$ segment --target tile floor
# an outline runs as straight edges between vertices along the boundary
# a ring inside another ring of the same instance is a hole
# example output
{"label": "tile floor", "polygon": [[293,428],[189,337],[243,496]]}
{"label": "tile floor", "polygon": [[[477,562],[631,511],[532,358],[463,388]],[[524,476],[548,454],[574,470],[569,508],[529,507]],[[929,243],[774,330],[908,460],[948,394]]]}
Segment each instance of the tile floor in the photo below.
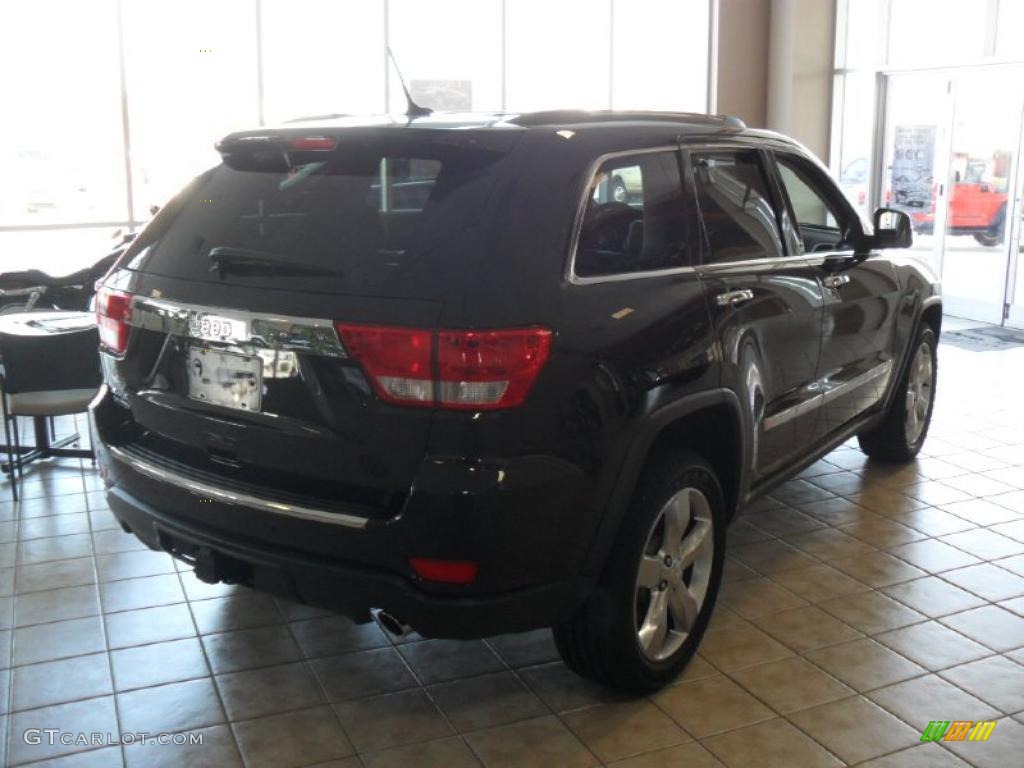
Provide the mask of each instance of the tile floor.
{"label": "tile floor", "polygon": [[[6,724],[6,763],[89,766],[397,766],[711,766],[1020,766],[1024,741],[1024,348],[976,353],[945,346],[941,351],[938,403],[930,439],[917,463],[899,468],[869,463],[853,445],[842,447],[743,513],[731,531],[726,583],[700,654],[677,683],[648,698],[626,699],[577,678],[558,661],[547,631],[467,643],[416,639],[395,643],[373,625],[357,626],[330,614],[238,588],[204,585],[166,555],[150,552],[120,530],[105,505],[95,471],[68,462],[31,468],[21,504],[0,501],[0,715]],[[27,744],[22,735],[30,727],[78,732],[198,731],[205,737],[203,746]],[[920,731],[932,720],[998,720],[987,743],[921,744]]]}

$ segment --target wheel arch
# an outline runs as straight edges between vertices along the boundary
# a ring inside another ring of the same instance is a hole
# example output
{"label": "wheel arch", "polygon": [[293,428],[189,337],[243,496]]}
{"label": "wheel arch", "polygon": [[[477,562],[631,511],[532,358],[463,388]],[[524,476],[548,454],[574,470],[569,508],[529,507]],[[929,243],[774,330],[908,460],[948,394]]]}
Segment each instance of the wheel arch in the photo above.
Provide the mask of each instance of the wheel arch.
{"label": "wheel arch", "polygon": [[611,494],[587,561],[587,573],[599,573],[625,519],[631,498],[649,458],[665,448],[690,450],[704,458],[714,469],[724,492],[728,517],[731,522],[746,492],[749,482],[747,470],[751,448],[750,434],[743,417],[739,398],[732,390],[721,388],[691,395],[669,403],[650,413],[628,451],[615,486]]}

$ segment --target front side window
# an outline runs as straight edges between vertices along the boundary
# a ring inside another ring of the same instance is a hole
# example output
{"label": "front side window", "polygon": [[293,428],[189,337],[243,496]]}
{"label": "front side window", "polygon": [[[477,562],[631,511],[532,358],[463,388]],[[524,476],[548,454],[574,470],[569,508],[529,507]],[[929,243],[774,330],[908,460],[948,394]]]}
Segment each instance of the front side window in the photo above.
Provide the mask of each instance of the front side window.
{"label": "front side window", "polygon": [[845,217],[835,203],[830,200],[824,185],[830,183],[820,171],[804,160],[784,155],[776,155],[780,180],[788,198],[791,209],[805,252],[833,250],[840,246],[843,240]]}
{"label": "front side window", "polygon": [[579,234],[574,273],[581,278],[671,269],[689,265],[689,232],[693,206],[688,205],[680,179],[678,157],[674,150],[617,157],[608,160],[601,165],[591,180]]}
{"label": "front side window", "polygon": [[784,253],[776,212],[769,196],[767,178],[757,153],[753,150],[730,150],[698,153],[693,155],[694,176],[698,204],[704,228],[706,250],[705,263],[718,263],[780,256]]}

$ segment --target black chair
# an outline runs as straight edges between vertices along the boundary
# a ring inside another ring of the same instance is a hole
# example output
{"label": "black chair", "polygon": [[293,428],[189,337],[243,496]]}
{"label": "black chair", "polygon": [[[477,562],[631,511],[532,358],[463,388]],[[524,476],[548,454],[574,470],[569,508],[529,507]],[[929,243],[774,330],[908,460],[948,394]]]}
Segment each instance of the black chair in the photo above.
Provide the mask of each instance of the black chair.
{"label": "black chair", "polygon": [[[23,476],[23,465],[38,458],[53,457],[96,458],[91,449],[69,447],[81,438],[76,434],[51,443],[48,426],[53,417],[85,412],[102,382],[98,352],[98,332],[82,313],[39,312],[0,317],[0,410],[3,418],[7,457],[4,469],[10,477],[13,496],[17,500],[17,477]],[[30,417],[34,420],[35,446],[22,446],[18,417]]]}

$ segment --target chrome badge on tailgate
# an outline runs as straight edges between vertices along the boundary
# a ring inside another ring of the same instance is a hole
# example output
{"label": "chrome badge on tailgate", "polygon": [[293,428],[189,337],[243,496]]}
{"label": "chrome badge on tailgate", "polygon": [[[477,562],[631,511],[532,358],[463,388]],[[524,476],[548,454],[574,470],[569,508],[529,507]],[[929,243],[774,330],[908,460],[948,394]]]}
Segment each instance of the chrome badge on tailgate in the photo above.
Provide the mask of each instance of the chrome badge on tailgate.
{"label": "chrome badge on tailgate", "polygon": [[189,312],[189,336],[195,339],[226,342],[243,343],[249,341],[249,331],[248,324],[245,320],[238,318],[231,318],[219,315],[194,310]]}

